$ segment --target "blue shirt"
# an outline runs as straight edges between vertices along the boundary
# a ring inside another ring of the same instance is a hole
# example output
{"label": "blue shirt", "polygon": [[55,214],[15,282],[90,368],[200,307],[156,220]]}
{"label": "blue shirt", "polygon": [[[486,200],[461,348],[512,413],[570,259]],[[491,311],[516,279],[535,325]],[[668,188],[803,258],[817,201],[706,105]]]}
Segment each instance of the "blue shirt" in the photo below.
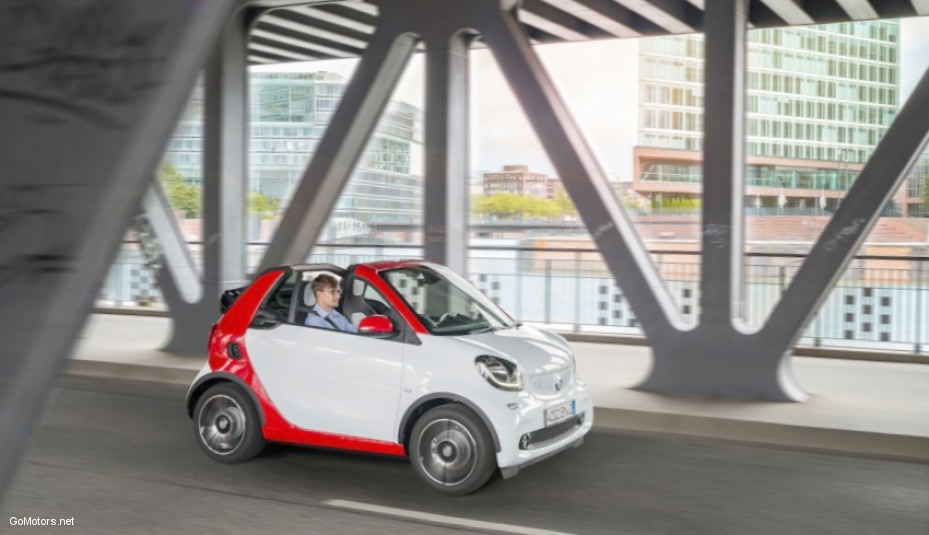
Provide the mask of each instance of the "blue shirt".
{"label": "blue shirt", "polygon": [[347,318],[334,309],[327,313],[318,303],[313,308],[316,314],[312,312],[308,313],[304,325],[329,329],[333,329],[333,322],[339,331],[356,333],[357,329]]}

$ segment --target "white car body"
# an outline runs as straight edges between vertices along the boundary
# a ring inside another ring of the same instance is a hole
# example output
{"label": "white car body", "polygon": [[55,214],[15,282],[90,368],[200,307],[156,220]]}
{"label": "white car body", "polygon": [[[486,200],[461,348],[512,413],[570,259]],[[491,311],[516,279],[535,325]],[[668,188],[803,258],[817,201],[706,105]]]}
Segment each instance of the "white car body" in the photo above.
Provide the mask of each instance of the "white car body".
{"label": "white car body", "polygon": [[[241,361],[226,365],[226,354],[211,358],[199,373],[191,389],[191,399],[204,389],[197,386],[218,374],[237,373],[265,413],[275,410],[290,429],[314,433],[307,438],[293,438],[270,431],[270,416],[263,417],[265,439],[318,444],[313,437],[338,437],[349,449],[366,450],[352,445],[376,444],[406,448],[411,419],[420,413],[417,409],[434,400],[466,406],[478,416],[493,437],[497,466],[505,478],[515,476],[521,468],[581,443],[593,424],[593,403],[585,384],[576,375],[573,353],[563,337],[535,327],[515,323],[470,334],[439,335],[420,329],[407,340],[376,338],[348,332],[310,327],[294,322],[263,328],[248,327],[240,340],[247,349],[247,365],[254,376],[242,373]],[[486,355],[516,365],[522,386],[514,391],[500,388],[484,374],[475,359]],[[392,296],[390,305],[414,308],[402,299]],[[357,277],[373,286],[371,270],[365,278]],[[419,263],[437,270],[445,268]]]}

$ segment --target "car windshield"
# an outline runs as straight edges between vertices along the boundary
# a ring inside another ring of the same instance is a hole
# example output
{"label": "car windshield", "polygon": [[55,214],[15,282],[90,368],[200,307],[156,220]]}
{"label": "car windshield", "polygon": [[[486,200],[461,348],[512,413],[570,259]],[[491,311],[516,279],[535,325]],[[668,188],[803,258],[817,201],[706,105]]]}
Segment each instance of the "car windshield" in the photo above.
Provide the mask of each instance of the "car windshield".
{"label": "car windshield", "polygon": [[505,312],[462,277],[450,269],[440,266],[417,266],[392,269],[382,272],[383,277],[406,301],[432,334],[441,335],[455,335],[470,334],[512,327],[517,325]]}

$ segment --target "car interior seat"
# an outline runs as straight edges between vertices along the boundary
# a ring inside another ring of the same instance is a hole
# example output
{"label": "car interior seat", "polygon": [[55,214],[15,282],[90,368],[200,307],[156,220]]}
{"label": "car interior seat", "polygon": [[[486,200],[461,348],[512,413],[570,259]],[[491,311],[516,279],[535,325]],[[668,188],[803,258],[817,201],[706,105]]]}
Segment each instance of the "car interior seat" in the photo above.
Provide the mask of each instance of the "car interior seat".
{"label": "car interior seat", "polygon": [[375,313],[374,309],[367,305],[363,296],[366,285],[365,281],[358,279],[353,279],[349,288],[343,288],[343,294],[342,313],[347,318],[357,327],[363,318]]}
{"label": "car interior seat", "polygon": [[347,289],[343,288],[343,294],[344,298],[342,308],[342,313],[356,326],[360,325],[361,320],[368,316],[377,314],[386,315],[389,313],[389,307],[383,303],[372,299],[366,299],[365,294],[367,287],[367,283],[363,280],[357,278],[352,280],[351,287]]}
{"label": "car interior seat", "polygon": [[309,312],[316,304],[315,294],[312,290],[311,282],[314,277],[308,277],[304,274],[304,280],[300,282],[301,285],[295,293],[299,298],[296,308],[294,322],[301,325],[305,323],[306,318]]}

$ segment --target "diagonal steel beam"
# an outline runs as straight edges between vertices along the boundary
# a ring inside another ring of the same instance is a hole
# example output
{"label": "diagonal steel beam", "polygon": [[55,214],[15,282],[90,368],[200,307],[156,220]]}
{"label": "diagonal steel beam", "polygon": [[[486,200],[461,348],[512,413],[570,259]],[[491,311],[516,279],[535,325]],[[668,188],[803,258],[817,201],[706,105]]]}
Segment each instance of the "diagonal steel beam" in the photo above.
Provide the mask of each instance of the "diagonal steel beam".
{"label": "diagonal steel beam", "polygon": [[367,143],[418,41],[414,35],[397,33],[393,27],[381,24],[376,30],[311,161],[298,185],[287,210],[261,263],[262,268],[304,262],[312,249]]}
{"label": "diagonal steel beam", "polygon": [[748,22],[750,28],[784,27],[784,20],[765,3],[759,1],[750,3]]}
{"label": "diagonal steel beam", "polygon": [[[0,172],[0,200],[18,196],[23,214],[42,209],[42,220],[7,217],[0,238],[0,353],[0,427],[4,436],[0,453],[0,499],[4,495],[47,398],[94,301],[101,282],[144,195],[210,47],[230,14],[242,4],[236,1],[158,2],[143,0],[68,2],[0,0],[0,19],[9,25],[0,38],[0,147],[18,150],[0,165],[14,165],[20,155],[37,163],[16,173]],[[54,162],[48,162],[48,142],[58,144]]]}
{"label": "diagonal steel beam", "polygon": [[871,0],[835,0],[848,15],[852,20],[861,20],[876,19],[880,17],[871,4]]}
{"label": "diagonal steel beam", "polygon": [[790,25],[806,25],[815,23],[815,21],[797,0],[761,0],[765,5],[779,17]]}
{"label": "diagonal steel beam", "polygon": [[250,52],[250,56],[259,60],[263,63],[283,63],[296,61],[293,58],[282,56],[272,52],[255,49],[251,49]]}
{"label": "diagonal steel beam", "polygon": [[279,20],[288,21],[296,25],[307,27],[310,34],[315,34],[319,30],[323,31],[326,35],[336,39],[340,37],[345,38],[346,43],[360,42],[365,43],[372,36],[368,33],[363,32],[327,21],[312,17],[312,8],[303,9],[299,8],[275,10],[268,15],[270,20]]}
{"label": "diagonal steel beam", "polygon": [[748,0],[711,0],[706,7],[705,116],[714,118],[705,122],[703,175],[704,187],[702,218],[701,279],[701,323],[710,323],[725,327],[741,312],[744,214],[743,208],[744,190],[745,93],[746,75]]}
{"label": "diagonal steel beam", "polygon": [[478,27],[548,154],[611,271],[622,287],[629,301],[635,308],[637,316],[650,339],[685,327],[662,277],[658,273],[644,245],[624,210],[617,200],[595,157],[528,40],[515,18],[501,10],[487,10]]}
{"label": "diagonal steel beam", "polygon": [[324,50],[328,49],[337,50],[355,56],[360,56],[364,49],[347,45],[337,41],[297,31],[293,29],[275,24],[265,19],[261,19],[257,24],[252,36],[261,34],[268,38],[276,41],[283,42],[296,46],[307,48],[307,44],[322,46]]}
{"label": "diagonal steel beam", "polygon": [[524,20],[522,26],[533,43],[540,43],[540,44],[563,42],[567,40],[545,30],[532,25]]}
{"label": "diagonal steel beam", "polygon": [[523,11],[540,17],[566,30],[581,36],[598,38],[609,37],[614,37],[610,33],[590,23],[540,0],[524,0],[520,7]]}
{"label": "diagonal steel beam", "polygon": [[[692,33],[702,24],[702,12],[691,4],[683,0],[596,0],[606,5],[613,4],[620,4],[620,10],[624,6],[656,26],[650,28],[638,22],[633,22],[634,27],[638,28],[640,32],[648,34],[660,33],[664,30],[671,33]],[[616,10],[610,6],[610,10]]]}
{"label": "diagonal steel beam", "polygon": [[[543,0],[553,6],[606,31],[617,37],[635,37],[640,36],[640,32],[633,28],[631,21],[619,22],[616,18],[607,15],[596,9],[592,8],[590,4],[599,5],[621,8],[610,0],[605,1],[601,0],[586,1],[582,0]],[[632,19],[635,13],[627,12],[627,19]]]}
{"label": "diagonal steel beam", "polygon": [[155,179],[145,196],[142,207],[143,212],[157,239],[162,254],[162,268],[156,274],[159,288],[170,297],[165,297],[169,309],[175,309],[186,303],[194,303],[199,301],[203,295],[202,277],[181,231],[174,213],[159,181]]}
{"label": "diagonal steel beam", "polygon": [[262,43],[260,39],[254,39],[250,46],[251,52],[255,54],[260,54],[266,57],[280,57],[284,62],[309,61],[319,59],[331,59],[334,57],[321,54],[317,55],[309,52],[300,52],[289,49],[285,46],[270,45]]}
{"label": "diagonal steel beam", "polygon": [[361,22],[351,17],[347,17],[326,8],[328,6],[305,6],[296,10],[316,20],[324,23],[342,27],[348,30],[360,32],[367,35],[373,34],[374,25]]}
{"label": "diagonal steel beam", "polygon": [[881,210],[896,191],[919,156],[929,137],[929,122],[926,117],[926,111],[929,107],[929,70],[927,70],[879,144],[840,206],[809,253],[806,260],[772,312],[762,332],[768,336],[777,338],[792,347],[825,299],[878,219]]}
{"label": "diagonal steel beam", "polygon": [[378,17],[376,15],[359,10],[345,4],[345,2],[340,4],[329,4],[321,5],[315,8],[315,10],[328,12],[364,25],[371,26],[376,26]]}
{"label": "diagonal steel beam", "polygon": [[328,51],[324,49],[318,49],[308,48],[306,43],[297,44],[289,43],[278,39],[274,34],[266,34],[262,32],[255,32],[252,36],[250,40],[249,48],[251,52],[262,52],[274,54],[290,54],[296,59],[310,59],[314,60],[319,59],[329,59],[351,57],[351,53],[344,53],[337,51]]}
{"label": "diagonal steel beam", "polygon": [[335,33],[313,26],[308,26],[306,22],[302,23],[280,16],[285,11],[279,10],[264,15],[261,19],[262,23],[272,24],[276,27],[283,28],[290,30],[298,35],[309,35],[329,41],[333,41],[346,46],[362,49],[367,45],[367,41],[370,36],[366,36],[360,39],[345,36],[339,33]]}

